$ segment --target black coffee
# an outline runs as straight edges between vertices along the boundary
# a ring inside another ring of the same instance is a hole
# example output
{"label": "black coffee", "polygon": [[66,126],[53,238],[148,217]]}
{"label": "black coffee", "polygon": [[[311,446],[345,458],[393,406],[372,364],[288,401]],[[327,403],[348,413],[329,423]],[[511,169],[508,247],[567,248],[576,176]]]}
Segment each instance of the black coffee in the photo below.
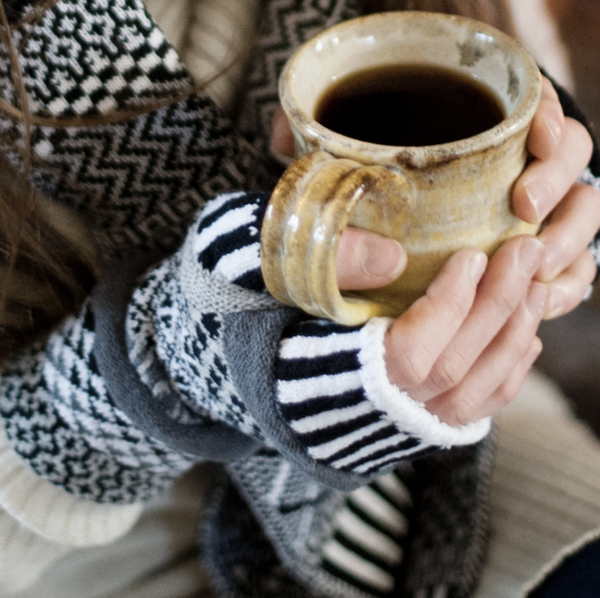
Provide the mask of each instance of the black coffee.
{"label": "black coffee", "polygon": [[450,142],[471,137],[493,127],[505,118],[504,111],[497,96],[484,84],[468,76],[443,68],[421,65],[394,65],[359,72],[341,79],[332,85],[318,102],[315,118],[324,126],[336,132],[355,139],[379,144],[399,146],[424,146]]}

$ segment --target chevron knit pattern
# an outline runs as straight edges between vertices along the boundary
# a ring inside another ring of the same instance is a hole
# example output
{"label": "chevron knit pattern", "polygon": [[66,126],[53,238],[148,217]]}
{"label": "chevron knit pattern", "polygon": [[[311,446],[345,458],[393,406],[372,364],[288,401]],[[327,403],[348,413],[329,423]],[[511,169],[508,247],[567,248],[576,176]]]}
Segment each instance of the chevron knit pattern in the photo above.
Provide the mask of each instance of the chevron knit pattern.
{"label": "chevron knit pattern", "polygon": [[357,0],[263,0],[264,10],[256,52],[249,76],[245,102],[240,113],[239,124],[240,128],[263,154],[267,152],[273,114],[279,103],[277,94],[278,78],[286,60],[297,47],[325,28],[352,17],[358,16]]}
{"label": "chevron knit pattern", "polygon": [[[475,583],[485,546],[485,488],[491,450],[477,458],[479,446],[456,451],[435,451],[440,447],[475,443],[489,431],[489,422],[451,430],[387,381],[382,344],[387,322],[377,318],[359,330],[306,319],[286,329],[275,365],[274,406],[280,429],[262,430],[233,382],[224,347],[225,309],[198,310],[189,296],[185,269],[189,255],[209,282],[204,293],[217,296],[224,287],[253,292],[257,305],[270,305],[260,273],[259,232],[268,194],[233,192],[271,186],[259,154],[266,149],[279,72],[292,50],[319,30],[358,13],[352,0],[274,0],[264,3],[263,28],[240,121],[253,146],[237,134],[208,97],[198,95],[123,122],[86,127],[37,126],[33,132],[33,148],[46,167],[35,167],[34,180],[41,191],[83,214],[107,259],[132,250],[171,249],[181,243],[199,208],[216,195],[192,227],[185,246],[143,277],[131,300],[126,320],[129,358],[157,406],[170,405],[165,420],[210,427],[222,422],[263,443],[265,449],[227,465],[247,503],[221,520],[222,530],[246,516],[249,504],[269,538],[255,555],[248,537],[235,537],[243,564],[229,557],[228,583],[244,585],[242,595],[280,596],[269,581],[281,581],[289,597],[312,595],[351,598],[395,595],[405,585],[410,598],[452,598]],[[114,404],[94,356],[95,321],[88,304],[48,340],[5,362],[0,385],[0,411],[12,450],[40,477],[78,497],[106,503],[133,504],[154,495],[197,460],[145,434]],[[13,32],[15,42],[23,45],[21,62],[34,113],[58,118],[92,117],[138,106],[188,88],[192,79],[139,0],[61,0],[40,19]],[[373,481],[348,493],[327,488],[315,480],[317,469],[356,479],[362,474]],[[309,472],[281,455],[278,432],[291,434],[298,463],[310,462]],[[3,99],[16,105],[9,72],[0,71]],[[409,486],[403,473],[414,468],[420,486]],[[0,129],[16,137],[20,131],[4,118]],[[281,562],[309,589],[281,574]],[[264,557],[264,570],[250,565]],[[413,459],[431,451],[430,459]]]}

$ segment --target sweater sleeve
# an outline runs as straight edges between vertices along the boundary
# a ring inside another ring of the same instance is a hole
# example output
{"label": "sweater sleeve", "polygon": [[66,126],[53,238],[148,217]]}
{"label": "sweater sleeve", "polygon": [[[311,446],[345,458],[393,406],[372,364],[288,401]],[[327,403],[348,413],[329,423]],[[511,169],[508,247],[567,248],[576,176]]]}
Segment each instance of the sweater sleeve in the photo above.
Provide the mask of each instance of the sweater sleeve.
{"label": "sweater sleeve", "polygon": [[[592,155],[588,164],[579,177],[579,181],[589,185],[600,193],[600,147],[594,133],[593,129],[588,120],[568,92],[543,70],[543,75],[550,80],[556,91],[565,116],[572,118],[584,125],[592,137],[593,145]],[[598,231],[594,239],[590,245],[589,249],[595,260],[597,267],[596,282],[600,274],[600,231]],[[592,287],[590,287],[588,297],[591,296]]]}
{"label": "sweater sleeve", "polygon": [[[288,459],[328,484],[345,487],[348,480],[363,482],[406,459],[444,448],[475,443],[486,435],[490,427],[489,418],[461,427],[452,427],[442,422],[388,380],[384,358],[384,335],[391,321],[378,318],[361,327],[350,328],[325,320],[309,318],[296,310],[290,310],[290,320],[280,331],[272,330],[271,353],[260,362],[253,357],[267,338],[258,322],[265,313],[232,313],[221,321],[223,352],[231,378],[263,440],[285,454]],[[201,266],[204,274],[197,272],[195,279],[208,274],[263,299],[267,297],[260,269],[259,230],[269,196],[265,194],[239,194],[221,197],[199,216],[194,241],[187,240],[192,253],[182,259]],[[178,372],[178,379],[192,379],[193,365],[186,375],[179,351],[173,351],[163,331],[158,331],[160,355],[172,355],[170,370]],[[231,410],[220,417],[231,418]]]}
{"label": "sweater sleeve", "polygon": [[[487,421],[439,438],[427,428],[446,429],[432,418],[423,426],[424,411],[380,379],[382,356],[380,339],[385,320],[361,329],[348,329],[323,321],[306,320],[300,311],[281,306],[265,290],[260,271],[259,228],[269,194],[238,193],[217,197],[200,213],[180,251],[148,268],[148,259],[128,259],[100,281],[90,300],[47,339],[4,362],[0,378],[0,409],[9,445],[29,470],[69,494],[99,503],[132,504],[153,496],[194,463],[206,459],[229,462],[245,458],[261,446],[278,452],[313,478],[338,488],[354,488],[400,460],[444,446],[476,441],[488,431]],[[300,390],[297,401],[288,400],[295,388]],[[399,397],[404,406],[391,408]]]}

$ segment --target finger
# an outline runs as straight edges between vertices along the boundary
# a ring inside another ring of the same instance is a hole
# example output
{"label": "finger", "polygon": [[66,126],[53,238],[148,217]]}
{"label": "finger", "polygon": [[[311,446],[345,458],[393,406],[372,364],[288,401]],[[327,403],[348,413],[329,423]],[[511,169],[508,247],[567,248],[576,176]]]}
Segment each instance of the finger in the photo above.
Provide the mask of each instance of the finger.
{"label": "finger", "polygon": [[392,282],[404,271],[407,259],[406,254],[400,243],[392,239],[387,238],[368,231],[349,228],[342,233],[336,257],[336,275],[340,290],[358,290],[382,287]]}
{"label": "finger", "polygon": [[541,223],[561,200],[587,165],[591,156],[592,148],[592,140],[585,127],[573,119],[568,118],[565,122],[565,127],[561,142],[556,151],[548,158],[535,160],[527,167],[522,175],[516,182],[513,192],[513,207],[518,217],[530,223]]}
{"label": "finger", "polygon": [[468,316],[454,337],[432,367],[429,378],[417,388],[407,388],[413,399],[421,401],[427,401],[455,387],[462,382],[475,363],[512,316],[528,293],[532,277],[539,265],[543,255],[543,244],[534,237],[519,237],[506,242],[496,253],[491,260],[479,286],[476,298]]}
{"label": "finger", "polygon": [[428,377],[432,366],[454,336],[468,314],[474,300],[477,287],[487,263],[487,258],[483,252],[472,249],[466,249],[458,252],[450,258],[434,281],[430,285],[425,295],[417,300],[406,312],[395,321],[386,337],[386,363],[390,380],[401,388],[411,388],[424,382]]}
{"label": "finger", "polygon": [[[522,358],[513,368],[504,382],[488,398],[481,402],[477,411],[467,418],[467,423],[473,422],[496,414],[504,407],[514,400],[521,388],[531,368],[539,356],[543,348],[541,340],[535,336],[528,351]],[[430,411],[434,409],[441,420],[452,425],[459,425],[459,419],[452,415],[449,415],[442,409],[432,401],[428,403],[426,408]]]}
{"label": "finger", "polygon": [[278,107],[274,114],[272,121],[272,129],[271,146],[274,151],[288,157],[293,157],[295,152],[295,142],[293,134],[286,115],[282,108]]}
{"label": "finger", "polygon": [[537,355],[532,355],[532,347],[549,295],[546,285],[539,283],[533,283],[526,298],[490,345],[486,349],[475,363],[463,381],[451,390],[430,400],[426,405],[429,411],[439,416],[441,420],[452,425],[463,425],[493,414],[515,396],[510,393],[515,388],[513,376],[516,369],[519,373],[517,378],[530,367]]}
{"label": "finger", "polygon": [[574,261],[591,242],[600,227],[600,193],[590,186],[583,184],[575,184],[557,207],[553,213],[548,224],[538,237],[543,243],[545,248],[543,261],[536,275],[537,279],[548,282],[554,279]]}
{"label": "finger", "polygon": [[584,250],[580,255],[570,266],[548,285],[550,290],[550,296],[543,319],[552,319],[566,314],[578,306],[588,293],[595,277],[597,268],[595,260],[588,250]]}
{"label": "finger", "polygon": [[557,94],[553,86],[547,78],[542,77],[542,93],[539,106],[532,120],[531,128],[528,136],[527,143],[528,149],[532,155],[539,159],[547,159],[557,150],[562,140],[565,124],[565,119],[562,108]]}

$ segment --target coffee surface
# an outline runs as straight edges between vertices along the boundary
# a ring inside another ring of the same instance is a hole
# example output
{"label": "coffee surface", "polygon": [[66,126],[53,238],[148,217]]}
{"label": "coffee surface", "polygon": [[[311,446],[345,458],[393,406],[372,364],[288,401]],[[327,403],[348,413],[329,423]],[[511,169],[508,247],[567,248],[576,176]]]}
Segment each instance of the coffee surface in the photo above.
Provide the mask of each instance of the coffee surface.
{"label": "coffee surface", "polygon": [[504,111],[496,94],[484,84],[473,78],[451,70],[427,65],[394,65],[358,72],[337,81],[325,91],[317,104],[315,119],[330,130],[358,140],[379,144],[398,146],[424,146],[446,143],[474,136],[495,126],[505,118]]}

